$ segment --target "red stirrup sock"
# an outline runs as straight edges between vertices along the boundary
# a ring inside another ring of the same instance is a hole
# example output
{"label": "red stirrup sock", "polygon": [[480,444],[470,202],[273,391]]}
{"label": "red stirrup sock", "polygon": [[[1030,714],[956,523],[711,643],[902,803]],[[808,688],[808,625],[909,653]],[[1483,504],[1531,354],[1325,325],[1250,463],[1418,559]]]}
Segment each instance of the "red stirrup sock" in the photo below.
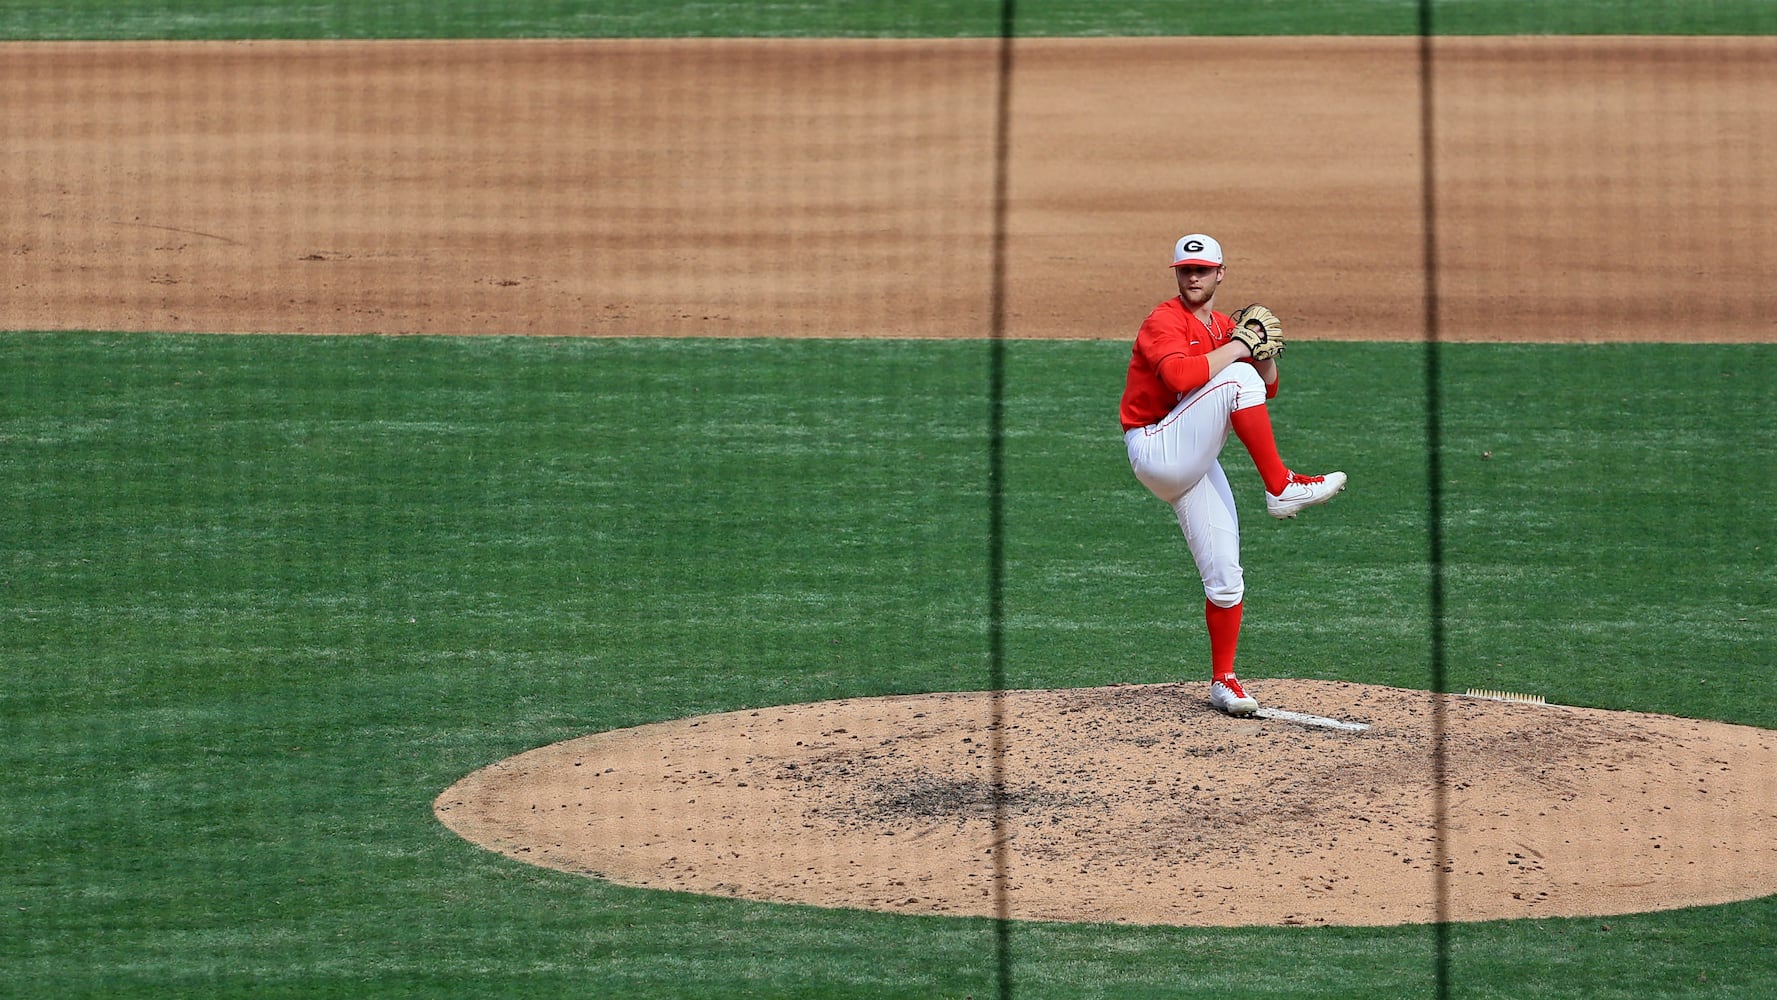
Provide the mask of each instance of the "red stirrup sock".
{"label": "red stirrup sock", "polygon": [[1243,603],[1224,608],[1206,600],[1205,612],[1210,642],[1212,666],[1212,680],[1222,680],[1234,673],[1234,663],[1242,619]]}
{"label": "red stirrup sock", "polygon": [[1233,411],[1230,418],[1231,427],[1251,456],[1268,492],[1273,495],[1280,494],[1289,483],[1290,473],[1278,453],[1267,408],[1261,404]]}

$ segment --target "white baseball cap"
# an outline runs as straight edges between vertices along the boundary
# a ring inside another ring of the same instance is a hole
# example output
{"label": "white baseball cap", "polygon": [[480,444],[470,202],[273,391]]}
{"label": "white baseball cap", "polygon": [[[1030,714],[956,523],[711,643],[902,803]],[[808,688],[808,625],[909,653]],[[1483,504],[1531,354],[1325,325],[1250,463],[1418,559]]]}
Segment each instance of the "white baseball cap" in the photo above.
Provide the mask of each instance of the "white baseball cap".
{"label": "white baseball cap", "polygon": [[1219,267],[1223,266],[1223,253],[1220,244],[1212,237],[1202,234],[1190,234],[1180,238],[1175,245],[1171,267],[1192,266],[1206,266]]}

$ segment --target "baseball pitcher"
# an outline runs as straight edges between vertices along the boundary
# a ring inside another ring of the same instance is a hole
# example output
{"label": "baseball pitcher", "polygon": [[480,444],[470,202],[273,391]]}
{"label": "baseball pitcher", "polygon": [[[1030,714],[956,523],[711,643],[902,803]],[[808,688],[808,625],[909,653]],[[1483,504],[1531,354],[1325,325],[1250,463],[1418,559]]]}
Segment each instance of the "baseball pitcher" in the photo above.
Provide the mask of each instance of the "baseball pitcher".
{"label": "baseball pitcher", "polygon": [[1231,430],[1240,440],[1265,484],[1267,511],[1275,518],[1293,518],[1304,508],[1325,503],[1346,487],[1344,472],[1310,477],[1290,472],[1278,454],[1266,402],[1278,392],[1278,357],[1285,347],[1279,319],[1265,306],[1249,305],[1230,316],[1213,310],[1213,299],[1225,273],[1222,247],[1205,234],[1190,234],[1175,242],[1172,265],[1179,294],[1153,308],[1136,337],[1120,407],[1127,452],[1136,479],[1172,508],[1201,576],[1211,654],[1210,704],[1229,715],[1250,715],[1260,707],[1237,680],[1234,664],[1243,610],[1244,586],[1239,556],[1239,529],[1232,493],[1218,458]]}

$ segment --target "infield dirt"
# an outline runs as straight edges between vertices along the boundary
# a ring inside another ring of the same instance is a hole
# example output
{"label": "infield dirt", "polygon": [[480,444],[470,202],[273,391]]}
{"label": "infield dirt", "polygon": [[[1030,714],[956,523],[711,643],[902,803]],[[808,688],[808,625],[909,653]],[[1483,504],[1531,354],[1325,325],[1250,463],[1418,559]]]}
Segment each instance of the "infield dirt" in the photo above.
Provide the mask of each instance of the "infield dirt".
{"label": "infield dirt", "polygon": [[[1,325],[13,329],[644,335],[978,337],[991,333],[997,41],[634,41],[16,44],[0,46],[8,296]],[[1777,38],[1435,39],[1425,102],[1418,39],[1183,39],[1026,40],[1013,47],[1006,224],[1006,336],[1122,339],[1170,289],[1167,253],[1182,231],[1218,234],[1231,257],[1224,302],[1265,301],[1298,339],[1416,339],[1426,334],[1425,127],[1430,125],[1440,338],[1455,340],[1773,340],[1777,328],[1766,294],[1777,256]]]}
{"label": "infield dirt", "polygon": [[[993,333],[997,41],[539,41],[1,44],[6,329],[605,335],[984,337]],[[1298,341],[1425,338],[1430,295],[1441,340],[1777,341],[1768,288],[1777,256],[1777,38],[1434,39],[1427,74],[1418,39],[1023,40],[1012,48],[1003,334],[1019,338],[1124,338],[1171,288],[1166,253],[1182,231],[1218,234],[1231,256],[1223,302],[1265,301]],[[1430,919],[1428,694],[1274,680],[1253,682],[1266,703],[1375,720],[1360,737],[1210,715],[1189,686],[1014,694],[1006,730],[1013,914],[1035,918],[1198,923],[1394,923]],[[986,913],[982,703],[965,695],[913,700],[798,707],[593,736],[492,766],[437,800],[445,822],[513,856],[644,885],[915,912]],[[1770,733],[1674,719],[1462,702],[1451,706],[1450,876],[1458,918],[1609,912],[1721,901],[1773,890]]]}

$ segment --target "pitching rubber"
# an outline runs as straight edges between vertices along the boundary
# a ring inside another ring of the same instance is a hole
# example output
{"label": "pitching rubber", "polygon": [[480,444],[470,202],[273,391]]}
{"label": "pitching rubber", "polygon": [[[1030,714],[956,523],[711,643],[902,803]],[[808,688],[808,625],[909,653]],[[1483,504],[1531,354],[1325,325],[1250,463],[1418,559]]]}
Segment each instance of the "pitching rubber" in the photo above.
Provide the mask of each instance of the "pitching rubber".
{"label": "pitching rubber", "polygon": [[1253,717],[1283,721],[1313,727],[1354,733],[1367,731],[1371,728],[1368,724],[1351,722],[1308,714],[1269,708],[1262,708],[1253,713]]}

